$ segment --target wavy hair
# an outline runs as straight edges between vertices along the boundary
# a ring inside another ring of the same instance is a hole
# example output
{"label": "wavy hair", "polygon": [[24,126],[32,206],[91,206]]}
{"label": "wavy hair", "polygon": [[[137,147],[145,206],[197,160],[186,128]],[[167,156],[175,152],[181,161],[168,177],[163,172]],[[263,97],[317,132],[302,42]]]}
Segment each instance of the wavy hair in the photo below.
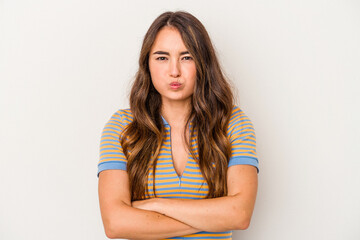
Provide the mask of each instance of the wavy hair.
{"label": "wavy hair", "polygon": [[[153,191],[155,195],[155,173],[157,160],[163,140],[165,130],[160,111],[162,102],[161,96],[154,87],[151,80],[149,65],[149,54],[158,32],[165,26],[173,27],[178,30],[187,49],[194,59],[196,66],[196,81],[191,101],[191,111],[186,122],[186,127],[192,121],[190,137],[197,135],[198,149],[196,153],[190,146],[189,141],[185,141],[188,149],[192,156],[198,163],[202,173],[209,187],[209,191],[206,198],[212,198],[227,195],[227,168],[231,152],[231,147],[227,135],[227,129],[233,107],[234,100],[230,85],[226,80],[223,74],[208,33],[202,23],[195,17],[189,13],[182,11],[166,12],[157,17],[149,28],[143,40],[139,61],[139,67],[130,94],[130,108],[133,115],[133,120],[124,130],[120,137],[120,142],[127,160],[127,169],[129,176],[131,199],[136,200],[144,199],[148,192],[147,177],[151,169],[153,174]],[[187,130],[185,126],[184,137]]]}

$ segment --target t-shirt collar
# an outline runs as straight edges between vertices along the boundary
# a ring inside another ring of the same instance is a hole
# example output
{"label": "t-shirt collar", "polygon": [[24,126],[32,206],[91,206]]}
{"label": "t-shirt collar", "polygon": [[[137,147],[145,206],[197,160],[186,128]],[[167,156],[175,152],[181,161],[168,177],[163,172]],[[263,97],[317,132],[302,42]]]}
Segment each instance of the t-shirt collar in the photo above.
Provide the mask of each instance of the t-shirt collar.
{"label": "t-shirt collar", "polygon": [[161,114],[162,121],[163,119],[163,123],[165,126],[169,126],[168,122],[167,122],[163,116]]}
{"label": "t-shirt collar", "polygon": [[[163,119],[163,124],[166,126],[171,126],[169,124],[163,116],[161,114],[162,121]],[[193,118],[190,122],[192,125],[192,123],[194,119]]]}

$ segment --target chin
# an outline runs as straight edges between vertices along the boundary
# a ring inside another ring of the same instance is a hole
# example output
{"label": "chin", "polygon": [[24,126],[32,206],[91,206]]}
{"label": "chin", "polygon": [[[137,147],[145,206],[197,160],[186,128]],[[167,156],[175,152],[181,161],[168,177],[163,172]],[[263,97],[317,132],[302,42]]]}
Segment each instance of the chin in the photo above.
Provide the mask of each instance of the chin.
{"label": "chin", "polygon": [[187,97],[183,97],[184,96],[180,97],[163,97],[163,100],[168,101],[173,101],[171,102],[176,101],[182,102],[189,101],[190,101],[191,97],[192,96]]}

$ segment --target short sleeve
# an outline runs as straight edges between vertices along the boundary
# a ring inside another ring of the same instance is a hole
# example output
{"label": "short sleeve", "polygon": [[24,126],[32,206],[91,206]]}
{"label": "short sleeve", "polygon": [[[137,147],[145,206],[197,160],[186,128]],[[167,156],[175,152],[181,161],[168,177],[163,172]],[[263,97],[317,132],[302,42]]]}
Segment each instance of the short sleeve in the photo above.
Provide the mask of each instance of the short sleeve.
{"label": "short sleeve", "polygon": [[228,136],[230,140],[231,146],[231,155],[228,167],[235,165],[242,164],[255,166],[259,173],[258,160],[256,150],[256,140],[254,128],[252,122],[238,106],[234,106],[229,123],[228,130]]}
{"label": "short sleeve", "polygon": [[126,110],[119,110],[114,113],[105,125],[102,132],[100,143],[100,158],[98,164],[98,170],[97,175],[99,178],[99,173],[104,170],[115,169],[126,170],[127,160],[123,152],[122,147],[120,143],[120,137],[125,127],[131,120]]}

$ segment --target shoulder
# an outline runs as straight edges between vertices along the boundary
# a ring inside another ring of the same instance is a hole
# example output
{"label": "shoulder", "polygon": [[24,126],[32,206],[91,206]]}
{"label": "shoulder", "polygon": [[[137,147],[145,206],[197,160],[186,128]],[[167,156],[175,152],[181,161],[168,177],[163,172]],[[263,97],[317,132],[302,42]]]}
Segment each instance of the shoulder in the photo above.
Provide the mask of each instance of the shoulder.
{"label": "shoulder", "polygon": [[230,119],[230,122],[234,120],[235,119],[236,119],[245,115],[244,111],[238,106],[236,105],[234,105],[232,111]]}
{"label": "shoulder", "polygon": [[253,127],[252,123],[250,119],[240,107],[235,105],[232,110],[228,126],[228,132],[230,133],[235,129],[242,128],[246,127],[253,128]]}
{"label": "shoulder", "polygon": [[133,120],[133,115],[130,109],[118,109],[117,111],[113,113],[109,121],[111,121],[115,123],[118,123],[124,125],[124,124],[126,125],[132,122]]}
{"label": "shoulder", "polygon": [[104,129],[111,129],[117,132],[118,132],[124,129],[125,126],[129,124],[133,121],[133,116],[130,109],[118,109],[117,111],[112,114],[110,118],[106,123]]}
{"label": "shoulder", "polygon": [[133,116],[130,110],[131,109],[119,109],[115,112],[114,112],[108,120],[103,128],[103,132],[102,133],[103,137],[111,135],[115,137],[119,137],[122,133],[126,126],[126,125],[130,124],[133,120]]}
{"label": "shoulder", "polygon": [[100,158],[98,164],[98,176],[101,171],[111,169],[117,169],[126,170],[127,160],[123,152],[123,150],[119,140],[126,125],[128,125],[133,119],[130,109],[119,109],[112,114],[110,118],[105,125],[102,132],[100,144]]}
{"label": "shoulder", "polygon": [[252,122],[240,107],[234,106],[230,119],[228,129],[228,135],[231,145],[231,156],[229,162],[229,167],[235,165],[243,164],[255,166],[258,171],[258,160],[256,150],[256,140],[255,131]]}

